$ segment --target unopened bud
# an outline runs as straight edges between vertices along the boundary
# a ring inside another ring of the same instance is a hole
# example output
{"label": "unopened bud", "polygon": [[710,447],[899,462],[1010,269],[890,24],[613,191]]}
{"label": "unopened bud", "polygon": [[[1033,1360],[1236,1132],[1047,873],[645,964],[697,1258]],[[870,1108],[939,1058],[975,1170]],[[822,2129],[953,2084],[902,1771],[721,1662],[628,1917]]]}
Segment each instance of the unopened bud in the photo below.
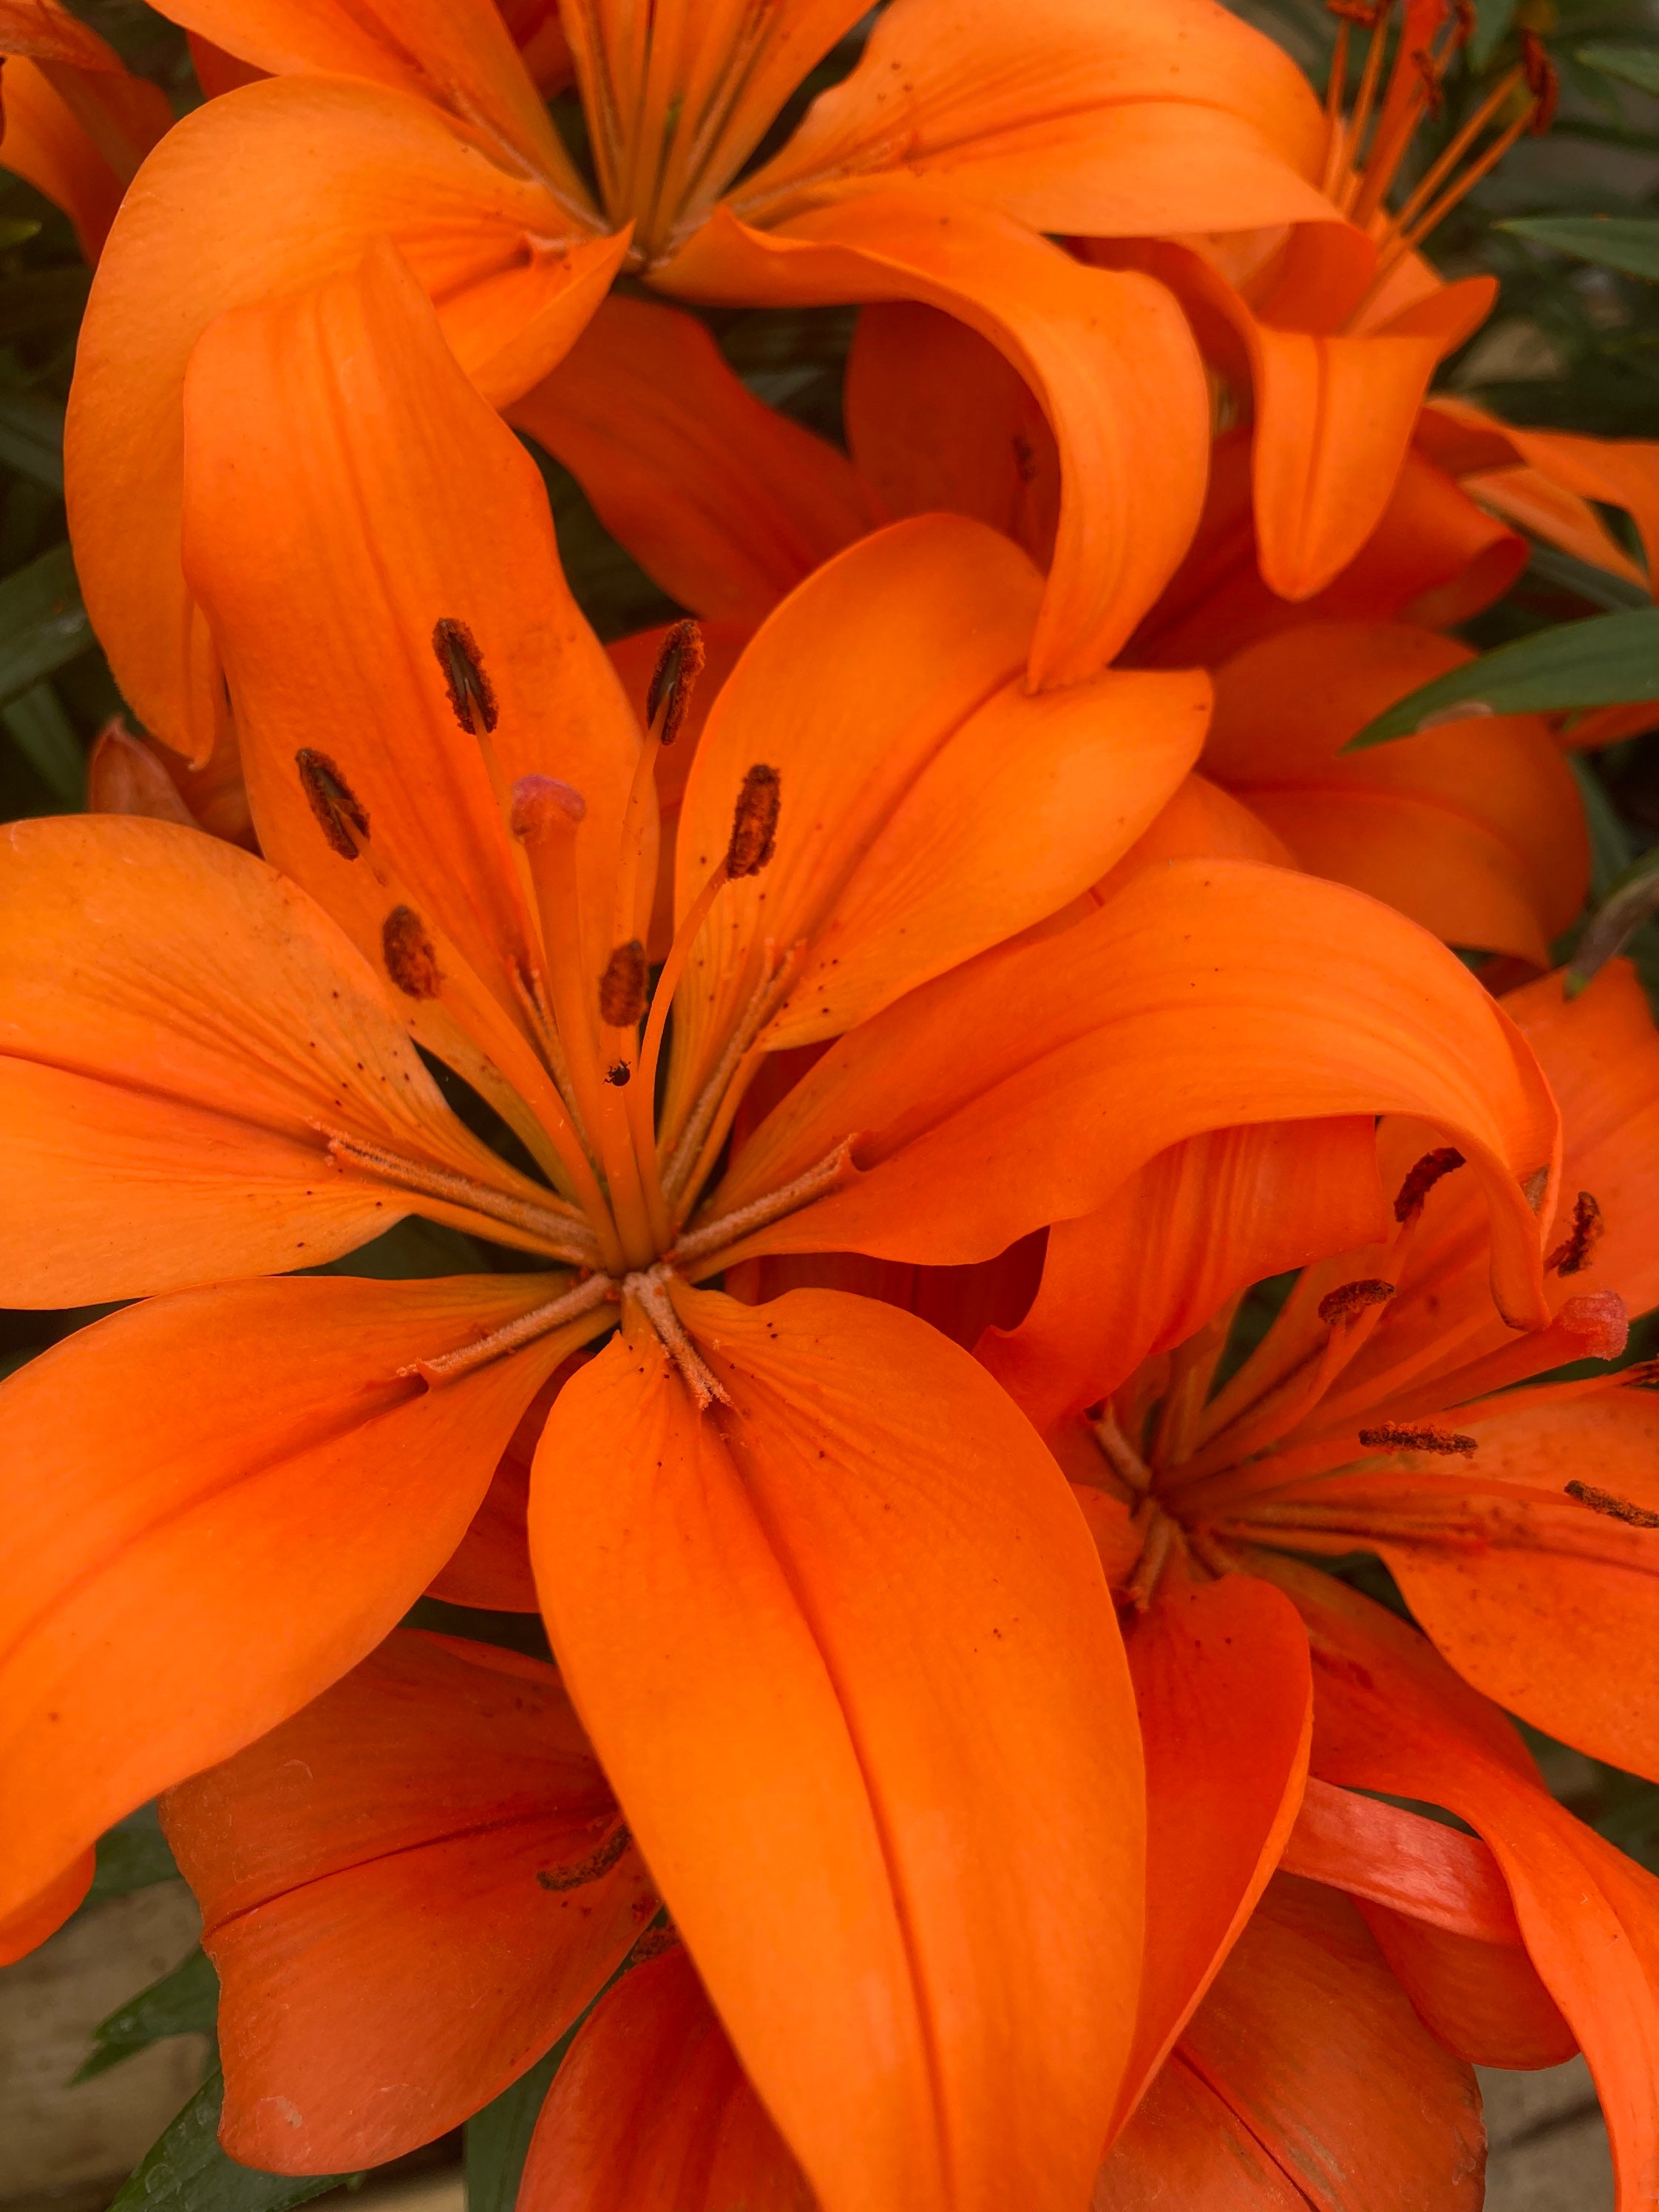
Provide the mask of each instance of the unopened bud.
{"label": "unopened bud", "polygon": [[732,830],[726,856],[726,871],[729,879],[756,875],[762,872],[774,856],[781,802],[781,781],[778,770],[764,764],[756,764],[747,771],[734,811]]}
{"label": "unopened bud", "polygon": [[613,949],[599,982],[599,1007],[602,1022],[614,1029],[632,1029],[646,1012],[647,973],[645,948],[639,939],[631,939]]}
{"label": "unopened bud", "polygon": [[369,831],[368,817],[335,763],[327,756],[311,748],[301,748],[295,758],[304,793],[330,847],[343,859],[355,860],[360,850],[351,831],[366,839]]}
{"label": "unopened bud", "polygon": [[695,684],[706,663],[706,650],[699,623],[688,618],[674,624],[666,634],[647,691],[646,710],[647,726],[654,724],[660,709],[663,716],[659,741],[665,746],[673,744],[683,725]]}
{"label": "unopened bud", "polygon": [[477,734],[480,724],[486,733],[494,731],[498,717],[495,695],[474,636],[465,622],[445,617],[435,623],[431,640],[458,723],[468,734]]}
{"label": "unopened bud", "polygon": [[550,832],[569,832],[586,817],[586,801],[580,791],[561,780],[535,773],[517,779],[512,788],[511,827],[514,836],[523,839]]}

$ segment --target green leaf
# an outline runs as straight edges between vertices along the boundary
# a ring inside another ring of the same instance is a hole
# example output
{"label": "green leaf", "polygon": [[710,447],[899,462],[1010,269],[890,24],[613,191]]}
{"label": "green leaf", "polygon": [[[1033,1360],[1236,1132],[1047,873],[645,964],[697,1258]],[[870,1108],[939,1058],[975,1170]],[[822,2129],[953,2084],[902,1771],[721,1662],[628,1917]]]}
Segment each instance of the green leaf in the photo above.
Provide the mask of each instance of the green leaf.
{"label": "green leaf", "polygon": [[1476,0],[1476,27],[1468,46],[1469,66],[1477,72],[1484,72],[1504,39],[1509,34],[1517,11],[1518,0]]}
{"label": "green leaf", "polygon": [[462,1231],[413,1215],[368,1243],[333,1261],[298,1273],[390,1279],[405,1279],[489,1272],[489,1263],[481,1246]]}
{"label": "green leaf", "polygon": [[0,707],[9,703],[92,646],[93,635],[76,578],[69,546],[58,546],[0,581]]}
{"label": "green leaf", "polygon": [[143,2160],[110,2207],[110,2212],[287,2212],[336,2187],[361,2181],[361,2174],[301,2177],[267,2175],[243,2166],[228,2158],[217,2143],[217,2132],[222,2101],[222,2079],[216,2069]]}
{"label": "green leaf", "polygon": [[93,2078],[155,2042],[183,2033],[198,2033],[212,2035],[216,2028],[219,1989],[216,1971],[198,1947],[177,1967],[112,2014],[94,2030],[94,2051],[72,2077],[74,2083]]}
{"label": "green leaf", "polygon": [[1651,94],[1659,94],[1659,49],[1650,46],[1596,45],[1578,50],[1577,58],[1586,65]]}
{"label": "green leaf", "polygon": [[0,709],[0,718],[15,744],[53,793],[71,811],[79,811],[85,805],[86,763],[80,742],[51,684],[42,682]]}
{"label": "green leaf", "polygon": [[514,2212],[520,2178],[534,2129],[554,2077],[576,2032],[574,2026],[545,2056],[465,2124],[465,2166],[467,2212]]}
{"label": "green leaf", "polygon": [[87,1900],[90,1903],[129,1893],[168,1881],[181,1879],[178,1868],[159,1826],[153,1805],[143,1808],[100,1838],[96,1847],[96,1868]]}
{"label": "green leaf", "polygon": [[65,411],[62,403],[46,392],[0,388],[0,462],[58,493],[63,492],[63,445]]}
{"label": "green leaf", "polygon": [[1659,218],[1561,216],[1513,218],[1497,223],[1494,228],[1577,258],[1642,278],[1659,279]]}
{"label": "green leaf", "polygon": [[1559,589],[1565,589],[1609,611],[1650,606],[1654,603],[1643,586],[1582,560],[1553,546],[1534,544],[1528,563],[1528,575]]}
{"label": "green leaf", "polygon": [[1591,850],[1590,898],[1596,902],[1607,896],[1631,865],[1633,857],[1632,838],[1594,767],[1583,754],[1568,754],[1567,761],[1579,789]]}
{"label": "green leaf", "polygon": [[1590,617],[1510,643],[1422,687],[1389,708],[1351,740],[1344,750],[1353,752],[1459,718],[1455,708],[1471,715],[1556,711],[1659,698],[1659,607]]}

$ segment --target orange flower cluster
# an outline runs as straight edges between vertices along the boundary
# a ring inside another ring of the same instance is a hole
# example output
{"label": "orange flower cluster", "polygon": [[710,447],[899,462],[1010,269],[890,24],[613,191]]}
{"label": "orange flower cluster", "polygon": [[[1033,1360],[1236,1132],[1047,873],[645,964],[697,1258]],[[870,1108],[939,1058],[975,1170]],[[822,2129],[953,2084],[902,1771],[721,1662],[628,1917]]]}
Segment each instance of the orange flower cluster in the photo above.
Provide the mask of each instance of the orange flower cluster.
{"label": "orange flower cluster", "polygon": [[[1428,389],[1495,289],[1434,274],[1423,240],[1553,97],[1535,41],[1437,161],[1405,166],[1469,27],[1451,0],[1344,1],[1328,96],[1215,0],[889,0],[840,80],[793,99],[866,12],[856,0],[173,0],[210,98],[177,125],[54,0],[4,0],[4,160],[60,200],[97,257],[65,451],[78,574],[143,738],[102,741],[91,815],[10,824],[0,849],[0,1297],[9,1306],[117,1306],[0,1386],[0,1947],[17,1956],[74,1909],[101,1831],[157,1794],[221,1980],[225,2151],[264,2172],[330,2173],[392,2159],[477,2114],[574,2027],[525,2164],[519,2212],[1345,2212],[1478,2206],[1485,2146],[1473,2067],[1590,2060],[1631,2212],[1659,2193],[1659,1882],[1555,1804],[1506,1714],[1658,1778],[1659,1405],[1623,1353],[1630,1317],[1659,1304],[1659,1036],[1624,965],[1569,1004],[1548,947],[1584,903],[1589,844],[1559,735],[1539,716],[1483,716],[1346,757],[1375,713],[1468,656],[1447,631],[1512,583],[1533,535],[1639,580],[1606,507],[1659,552],[1659,448],[1515,430]],[[755,397],[693,308],[858,305],[841,451]],[[565,463],[613,534],[695,619],[603,647],[566,584],[541,475],[516,429]],[[476,1273],[382,1280],[351,1259],[410,1215],[473,1238]],[[544,1621],[554,1662],[402,1624],[422,1597]],[[1360,1551],[1391,1568],[1411,1622],[1317,1564]],[[1241,1337],[1251,1287],[1296,1271],[1269,1328]]]}

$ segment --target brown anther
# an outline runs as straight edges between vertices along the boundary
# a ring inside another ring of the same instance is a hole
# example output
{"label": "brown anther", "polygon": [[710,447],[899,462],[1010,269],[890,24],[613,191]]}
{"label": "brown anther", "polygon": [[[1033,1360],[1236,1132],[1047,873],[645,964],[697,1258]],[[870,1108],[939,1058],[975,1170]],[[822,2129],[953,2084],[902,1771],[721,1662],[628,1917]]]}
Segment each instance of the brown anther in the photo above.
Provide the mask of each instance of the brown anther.
{"label": "brown anther", "polygon": [[1597,1200],[1589,1192],[1579,1191],[1575,1202],[1571,1225],[1567,1237],[1549,1253],[1545,1267],[1565,1277],[1583,1271],[1589,1264],[1594,1247],[1605,1232],[1606,1224]]}
{"label": "brown anther", "polygon": [[726,873],[729,880],[761,873],[774,855],[781,801],[781,780],[777,769],[758,763],[747,771],[734,810],[733,824],[726,857]]}
{"label": "brown anther", "polygon": [[1478,1440],[1468,1435],[1434,1429],[1386,1423],[1358,1431],[1358,1442],[1367,1449],[1420,1451],[1449,1455],[1474,1454]]}
{"label": "brown anther", "polygon": [[469,734],[477,734],[480,724],[486,733],[495,731],[498,718],[495,697],[474,636],[466,624],[456,618],[442,617],[434,624],[431,642],[444,678],[449,699],[459,726]]}
{"label": "brown anther", "polygon": [[1620,1373],[1615,1379],[1620,1388],[1650,1388],[1659,1382],[1659,1359],[1651,1359],[1634,1364]]}
{"label": "brown anther", "polygon": [[1539,1212],[1549,1187],[1550,1175],[1549,1166],[1546,1164],[1536,1169],[1529,1176],[1520,1179],[1520,1186],[1523,1197],[1530,1210],[1535,1214]]}
{"label": "brown anther", "polygon": [[1564,1485],[1565,1494],[1592,1510],[1619,1520],[1634,1527],[1651,1529],[1659,1528],[1659,1513],[1638,1505],[1611,1492],[1577,1480],[1571,1480]]}
{"label": "brown anther", "polygon": [[585,1859],[566,1866],[537,1869],[536,1881],[543,1889],[555,1893],[584,1886],[596,1880],[617,1863],[633,1841],[630,1832],[625,1825],[620,1825]]}
{"label": "brown anther", "polygon": [[1528,88],[1534,98],[1534,108],[1528,126],[1533,135],[1541,135],[1547,131],[1553,120],[1559,106],[1559,77],[1541,40],[1530,30],[1523,27],[1520,32],[1521,58]]}
{"label": "brown anther", "polygon": [[633,939],[613,948],[600,979],[599,988],[600,1018],[609,1028],[634,1029],[645,1012],[647,999],[647,969],[645,949],[640,939]]}
{"label": "brown anther", "polygon": [[631,1066],[628,1061],[619,1060],[610,1066],[605,1072],[605,1081],[611,1086],[619,1089],[625,1087],[631,1080],[633,1071]]}
{"label": "brown anther", "polygon": [[1410,56],[1410,61],[1422,84],[1429,113],[1437,118],[1442,113],[1443,103],[1441,89],[1441,68],[1432,53],[1421,50],[1414,50]]}
{"label": "brown anther", "polygon": [[1410,1170],[1394,1202],[1394,1213],[1396,1222],[1402,1224],[1423,1203],[1430,1191],[1444,1176],[1466,1164],[1464,1155],[1452,1147],[1441,1147],[1421,1157]]}
{"label": "brown anther", "polygon": [[1368,30],[1374,30],[1388,10],[1391,0],[1325,0],[1328,13],[1353,22]]}
{"label": "brown anther", "polygon": [[369,831],[368,816],[333,761],[327,756],[311,748],[301,748],[295,758],[304,793],[331,848],[344,860],[356,860],[360,849],[350,831],[366,839]]}
{"label": "brown anther", "polygon": [[385,964],[391,980],[405,995],[418,1000],[436,998],[442,982],[435,951],[417,912],[402,903],[390,911],[382,927],[382,950]]}
{"label": "brown anther", "polygon": [[1029,485],[1036,480],[1038,471],[1036,452],[1031,440],[1023,433],[1016,432],[1012,440],[1012,448],[1017,476],[1022,484]]}
{"label": "brown anther", "polygon": [[1368,1308],[1385,1303],[1395,1296],[1396,1285],[1377,1279],[1364,1279],[1349,1282],[1330,1291],[1321,1300],[1317,1310],[1320,1320],[1328,1326],[1353,1318]]}
{"label": "brown anther", "polygon": [[700,625],[687,618],[674,624],[666,634],[647,691],[646,707],[647,726],[655,723],[659,709],[664,712],[659,742],[665,746],[673,744],[682,728],[696,682],[706,663],[706,651]]}
{"label": "brown anther", "polygon": [[1478,12],[1474,0],[1454,0],[1455,21],[1451,34],[1451,43],[1455,49],[1467,46],[1473,38],[1478,23]]}
{"label": "brown anther", "polygon": [[533,773],[519,778],[513,786],[510,824],[514,835],[522,840],[550,830],[570,831],[586,817],[586,801],[580,791],[557,778]]}

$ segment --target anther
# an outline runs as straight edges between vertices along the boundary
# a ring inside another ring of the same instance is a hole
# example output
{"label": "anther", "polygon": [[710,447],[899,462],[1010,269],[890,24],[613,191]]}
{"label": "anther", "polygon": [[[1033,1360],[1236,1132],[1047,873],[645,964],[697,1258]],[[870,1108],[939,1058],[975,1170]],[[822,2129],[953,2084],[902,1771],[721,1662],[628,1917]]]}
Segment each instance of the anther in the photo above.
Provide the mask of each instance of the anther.
{"label": "anther", "polygon": [[546,1891],[557,1892],[582,1887],[599,1878],[620,1860],[632,1842],[631,1832],[625,1825],[618,1825],[592,1852],[580,1861],[562,1867],[538,1869],[536,1875],[538,1885]]}
{"label": "anther", "polygon": [[449,699],[459,726],[469,734],[493,732],[499,719],[495,695],[473,634],[465,622],[445,617],[435,623],[432,635],[432,646],[444,678]]}
{"label": "anther", "polygon": [[406,995],[416,1000],[433,999],[438,996],[443,981],[434,948],[418,915],[410,906],[399,904],[388,914],[382,927],[382,950],[385,964],[392,982]]}
{"label": "anther", "polygon": [[1423,1204],[1428,1194],[1443,1177],[1466,1164],[1465,1157],[1453,1147],[1442,1147],[1423,1155],[1410,1170],[1394,1202],[1394,1215],[1397,1223],[1403,1224]]}
{"label": "anther", "polygon": [[1425,51],[1417,50],[1411,54],[1411,61],[1419,77],[1429,113],[1437,119],[1443,111],[1443,102],[1441,88],[1441,70],[1434,57]]}
{"label": "anther", "polygon": [[1528,88],[1535,104],[1528,127],[1534,135],[1543,135],[1553,121],[1559,103],[1559,77],[1541,40],[1530,30],[1523,27],[1520,33],[1521,60]]}
{"label": "anther", "polygon": [[1332,1291],[1321,1299],[1317,1309],[1320,1320],[1330,1327],[1340,1322],[1354,1318],[1367,1308],[1385,1303],[1395,1296],[1396,1285],[1377,1279],[1366,1279],[1349,1282]]}
{"label": "anther", "polygon": [[1359,1444],[1371,1449],[1409,1450],[1449,1455],[1474,1454],[1478,1442],[1472,1436],[1423,1426],[1413,1427],[1393,1423],[1387,1423],[1358,1431]]}
{"label": "anther", "polygon": [[774,856],[781,802],[781,780],[777,769],[758,763],[747,770],[734,810],[733,823],[725,865],[728,880],[760,874]]}
{"label": "anther", "polygon": [[568,830],[581,823],[586,811],[585,797],[578,789],[562,780],[533,773],[520,778],[513,785],[510,826],[514,836],[522,840],[551,830]]}
{"label": "anther", "polygon": [[1392,0],[1326,0],[1327,10],[1333,15],[1355,23],[1364,29],[1374,30],[1388,10]]}
{"label": "anther", "polygon": [[647,968],[644,945],[636,938],[613,948],[599,982],[599,1010],[602,1021],[609,1027],[633,1030],[645,1012],[647,996]]}
{"label": "anther", "polygon": [[1634,1527],[1650,1529],[1659,1528],[1659,1513],[1640,1506],[1615,1494],[1577,1480],[1570,1480],[1564,1486],[1565,1494],[1594,1511],[1613,1518]]}
{"label": "anther", "polygon": [[295,758],[304,793],[331,848],[344,860],[356,860],[360,849],[351,833],[366,839],[368,834],[368,816],[335,763],[329,757],[312,748],[301,748]]}
{"label": "anther", "polygon": [[689,618],[674,624],[666,634],[647,691],[646,707],[647,726],[655,723],[660,709],[663,714],[658,740],[664,747],[672,744],[678,736],[687,714],[693,688],[706,663],[706,651],[700,625]]}
{"label": "anther", "polygon": [[1605,1232],[1606,1224],[1597,1200],[1589,1192],[1579,1191],[1575,1202],[1571,1225],[1567,1237],[1549,1253],[1545,1267],[1564,1277],[1583,1272],[1589,1264],[1594,1247]]}

